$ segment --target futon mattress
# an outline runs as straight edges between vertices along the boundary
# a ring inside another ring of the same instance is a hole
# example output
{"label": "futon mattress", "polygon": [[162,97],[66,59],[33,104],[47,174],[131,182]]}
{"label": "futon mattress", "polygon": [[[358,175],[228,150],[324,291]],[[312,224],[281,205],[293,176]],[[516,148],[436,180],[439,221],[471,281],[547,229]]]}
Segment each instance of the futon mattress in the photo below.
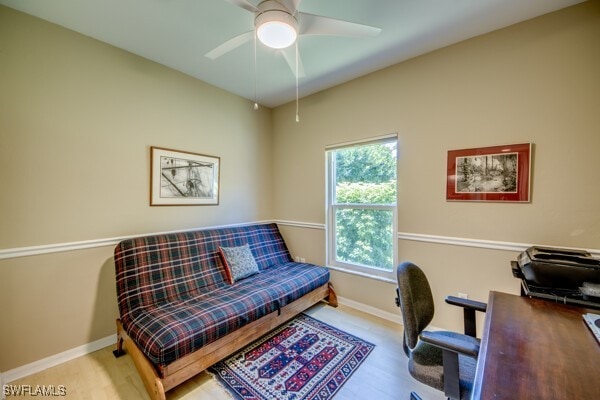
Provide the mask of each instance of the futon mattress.
{"label": "futon mattress", "polygon": [[189,298],[181,297],[178,301],[159,304],[149,307],[140,308],[121,316],[124,329],[153,363],[161,365],[166,365],[262,317],[283,307],[329,281],[329,272],[327,268],[303,263],[286,262],[263,269],[260,273],[241,280],[232,285],[224,283],[207,293]]}

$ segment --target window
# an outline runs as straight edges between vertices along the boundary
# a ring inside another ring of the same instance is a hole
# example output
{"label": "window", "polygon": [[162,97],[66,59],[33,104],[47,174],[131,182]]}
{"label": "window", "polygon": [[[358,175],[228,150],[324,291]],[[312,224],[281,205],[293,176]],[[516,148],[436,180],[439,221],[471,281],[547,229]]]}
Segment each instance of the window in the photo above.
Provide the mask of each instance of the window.
{"label": "window", "polygon": [[393,278],[393,269],[396,262],[396,228],[397,214],[396,210],[397,188],[397,140],[396,135],[379,139],[327,148],[327,256],[329,265],[381,277]]}

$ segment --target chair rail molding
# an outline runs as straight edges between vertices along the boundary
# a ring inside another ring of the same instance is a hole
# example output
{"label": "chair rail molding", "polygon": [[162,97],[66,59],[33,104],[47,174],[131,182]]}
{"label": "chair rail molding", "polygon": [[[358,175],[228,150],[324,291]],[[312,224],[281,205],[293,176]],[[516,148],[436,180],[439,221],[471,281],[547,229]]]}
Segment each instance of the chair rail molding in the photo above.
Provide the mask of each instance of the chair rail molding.
{"label": "chair rail molding", "polygon": [[[544,244],[530,244],[514,242],[495,241],[489,240],[465,238],[444,236],[433,235],[413,233],[399,232],[398,235],[398,239],[401,240],[417,241],[430,243],[479,248],[494,250],[512,251],[521,252],[532,246],[557,247],[568,249],[575,249],[577,248],[554,245]],[[591,253],[596,258],[600,258],[600,249],[584,249]]]}
{"label": "chair rail molding", "polygon": [[73,242],[59,243],[43,245],[3,249],[0,249],[0,260],[22,257],[55,253],[94,248],[110,246],[115,246],[121,241],[127,239],[143,236],[149,236],[163,234],[189,232],[202,229],[212,229],[232,227],[275,222],[269,220],[265,221],[260,221],[214,226],[197,227],[186,229],[169,231],[144,233],[117,237],[109,238],[103,238],[91,240]]}
{"label": "chair rail molding", "polygon": [[[282,220],[264,220],[258,221],[214,226],[198,227],[180,230],[162,232],[146,233],[109,238],[103,238],[91,240],[23,247],[0,249],[0,260],[70,251],[109,246],[114,246],[123,240],[136,237],[161,234],[187,232],[202,229],[211,229],[231,227],[265,223],[275,223],[279,225],[306,229],[325,230],[326,226],[322,223]],[[398,232],[397,236],[398,240],[416,241],[437,244],[480,248],[494,250],[521,252],[534,245],[550,247],[557,247],[571,249],[575,248],[556,245],[542,244],[532,244],[457,237],[405,232]],[[591,253],[593,257],[600,258],[600,249],[584,249]]]}

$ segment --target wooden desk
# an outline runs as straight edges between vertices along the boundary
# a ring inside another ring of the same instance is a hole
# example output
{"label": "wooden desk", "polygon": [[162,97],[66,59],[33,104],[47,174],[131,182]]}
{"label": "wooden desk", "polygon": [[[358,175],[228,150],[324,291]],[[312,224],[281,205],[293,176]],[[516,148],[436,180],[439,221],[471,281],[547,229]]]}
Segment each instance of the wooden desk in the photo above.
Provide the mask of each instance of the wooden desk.
{"label": "wooden desk", "polygon": [[564,305],[545,300],[523,297],[497,292],[490,292],[483,335],[476,373],[472,399],[554,399],[600,399],[600,345],[582,319],[582,314],[599,311],[584,308]]}

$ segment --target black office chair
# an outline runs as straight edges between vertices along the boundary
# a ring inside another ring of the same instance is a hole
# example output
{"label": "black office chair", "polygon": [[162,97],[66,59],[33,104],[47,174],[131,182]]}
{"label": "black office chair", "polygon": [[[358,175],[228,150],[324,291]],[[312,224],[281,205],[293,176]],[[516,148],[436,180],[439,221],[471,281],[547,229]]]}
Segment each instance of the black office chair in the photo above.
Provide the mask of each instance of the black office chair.
{"label": "black office chair", "polygon": [[[404,262],[397,267],[397,275],[398,285],[396,303],[401,309],[404,327],[403,349],[409,358],[408,370],[415,379],[429,386],[442,390],[449,399],[469,399],[472,388],[480,342],[476,337],[475,311],[486,312],[487,304],[451,296],[446,297],[446,303],[463,307],[465,334],[446,331],[424,331],[433,318],[434,312],[434,304],[430,286],[424,273],[419,267],[409,262]],[[417,393],[411,392],[411,400],[421,400]]]}

